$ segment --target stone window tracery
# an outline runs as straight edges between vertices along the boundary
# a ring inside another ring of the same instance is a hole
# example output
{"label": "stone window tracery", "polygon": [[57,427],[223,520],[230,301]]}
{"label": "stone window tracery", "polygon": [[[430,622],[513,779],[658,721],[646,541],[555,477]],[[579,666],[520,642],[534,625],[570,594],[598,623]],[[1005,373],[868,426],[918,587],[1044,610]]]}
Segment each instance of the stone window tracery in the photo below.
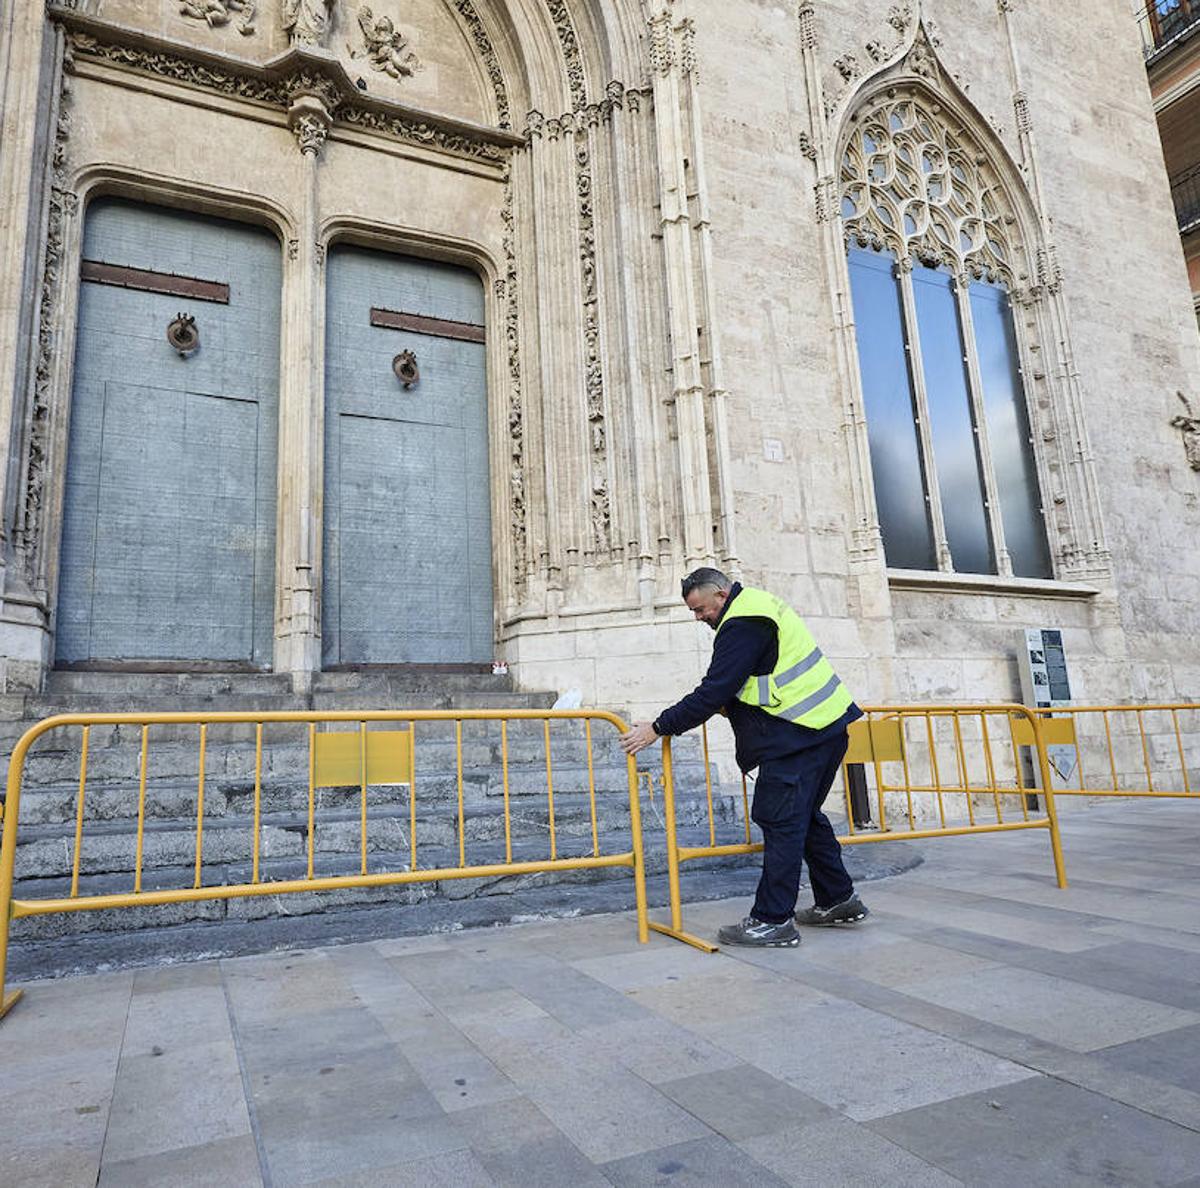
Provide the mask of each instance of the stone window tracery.
{"label": "stone window tracery", "polygon": [[1052,571],[1011,294],[1024,250],[1015,238],[1019,226],[1006,189],[970,130],[950,125],[938,103],[912,88],[892,88],[854,120],[841,159],[841,202],[878,521],[889,566],[1048,578]]}
{"label": "stone window tracery", "polygon": [[1020,251],[1011,238],[1016,221],[1002,183],[989,165],[986,154],[968,131],[949,128],[938,105],[913,94],[892,92],[859,118],[844,150],[841,166],[841,212],[847,235],[862,246],[894,251],[899,259],[912,255],[926,263],[945,265],[953,271],[967,270],[972,276],[1011,285],[1013,262]]}

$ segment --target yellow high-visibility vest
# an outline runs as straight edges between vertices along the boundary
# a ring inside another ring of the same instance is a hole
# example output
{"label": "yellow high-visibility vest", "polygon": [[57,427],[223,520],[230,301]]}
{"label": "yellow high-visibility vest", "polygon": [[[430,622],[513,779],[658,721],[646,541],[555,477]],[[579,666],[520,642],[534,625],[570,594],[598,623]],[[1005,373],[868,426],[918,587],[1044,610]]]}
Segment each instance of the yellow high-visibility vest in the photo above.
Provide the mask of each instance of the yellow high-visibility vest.
{"label": "yellow high-visibility vest", "polygon": [[728,606],[718,626],[718,631],[735,618],[760,618],[774,622],[778,633],[778,657],[774,670],[768,675],[751,675],[737,696],[740,701],[802,726],[819,729],[834,722],[846,712],[853,700],[818,647],[802,618],[781,599],[761,589],[744,587]]}

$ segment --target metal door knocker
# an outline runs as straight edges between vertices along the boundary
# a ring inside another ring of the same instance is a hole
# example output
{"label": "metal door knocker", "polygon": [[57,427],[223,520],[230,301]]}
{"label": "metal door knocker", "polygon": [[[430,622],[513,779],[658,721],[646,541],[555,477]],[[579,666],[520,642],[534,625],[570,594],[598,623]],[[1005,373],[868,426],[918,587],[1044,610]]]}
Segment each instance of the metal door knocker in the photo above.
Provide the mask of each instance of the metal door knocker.
{"label": "metal door knocker", "polygon": [[392,364],[393,371],[403,385],[405,389],[409,389],[419,382],[420,374],[415,353],[410,350],[406,350],[394,357]]}
{"label": "metal door knocker", "polygon": [[167,341],[178,352],[180,356],[185,358],[198,348],[200,339],[194,316],[180,312],[168,325],[166,333]]}

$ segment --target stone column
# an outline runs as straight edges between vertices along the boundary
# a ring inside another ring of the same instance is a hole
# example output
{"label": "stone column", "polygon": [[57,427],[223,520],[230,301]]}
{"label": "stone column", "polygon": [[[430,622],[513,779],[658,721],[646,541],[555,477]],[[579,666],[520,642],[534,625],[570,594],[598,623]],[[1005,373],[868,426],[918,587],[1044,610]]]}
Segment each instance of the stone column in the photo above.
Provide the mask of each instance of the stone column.
{"label": "stone column", "polygon": [[318,240],[320,223],[318,184],[321,152],[333,117],[323,97],[309,93],[297,93],[289,111],[289,125],[297,140],[305,172],[296,238],[288,242],[284,269],[280,358],[276,598],[275,670],[291,674],[295,692],[307,692],[321,663],[320,562],[324,423],[325,245]]}

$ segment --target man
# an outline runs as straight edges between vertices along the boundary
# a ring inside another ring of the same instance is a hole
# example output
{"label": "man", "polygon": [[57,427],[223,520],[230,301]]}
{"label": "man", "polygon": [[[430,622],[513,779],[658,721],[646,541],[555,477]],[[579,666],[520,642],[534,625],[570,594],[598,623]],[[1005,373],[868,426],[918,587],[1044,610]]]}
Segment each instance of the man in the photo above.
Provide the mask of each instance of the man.
{"label": "man", "polygon": [[[625,753],[634,754],[666,735],[683,734],[724,710],[735,734],[737,764],[745,772],[758,768],[751,815],[764,837],[763,868],[751,914],[739,923],[718,930],[721,943],[766,947],[794,947],[801,942],[794,923],[823,926],[857,922],[869,914],[846,871],[834,830],[821,810],[848,747],[848,725],[863,715],[815,643],[802,619],[783,601],[765,591],[736,584],[718,570],[703,566],[683,578],[682,595],[693,616],[717,632],[709,669],[698,687],[650,723],[638,723],[621,739]],[[808,864],[815,904],[794,916],[803,859]]]}

